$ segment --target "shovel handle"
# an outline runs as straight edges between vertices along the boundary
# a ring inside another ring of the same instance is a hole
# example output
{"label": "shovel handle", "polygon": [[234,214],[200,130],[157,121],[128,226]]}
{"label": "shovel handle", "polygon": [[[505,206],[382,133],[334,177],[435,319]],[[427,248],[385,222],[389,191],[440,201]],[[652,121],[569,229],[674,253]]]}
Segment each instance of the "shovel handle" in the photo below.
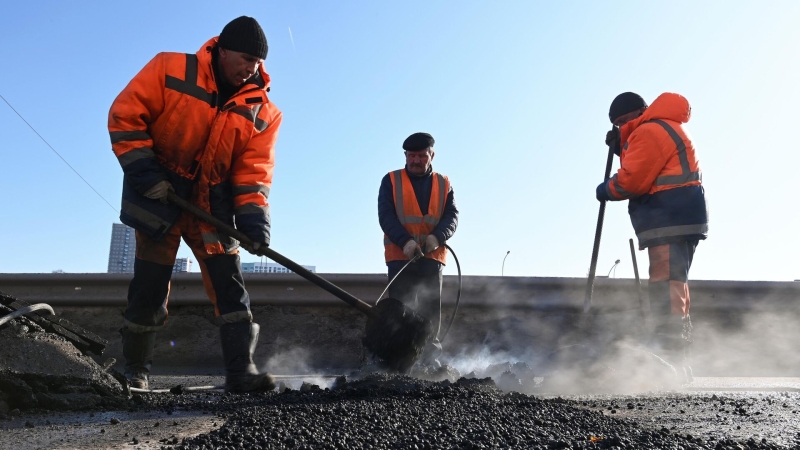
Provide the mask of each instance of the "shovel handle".
{"label": "shovel handle", "polygon": [[[335,285],[268,247],[262,245],[257,251],[257,255],[268,257],[342,300],[369,316],[375,315],[370,305]],[[187,201],[170,191],[167,198],[169,202],[178,206],[183,210],[208,223],[233,238],[248,246],[253,246],[253,241],[240,231]]]}
{"label": "shovel handle", "polygon": [[[590,309],[591,305],[598,257],[606,204],[606,201],[601,201],[599,211],[591,261],[585,296],[583,312],[587,314]],[[614,153],[613,141],[612,144],[609,144],[607,160],[605,171],[604,181],[609,181]]]}
{"label": "shovel handle", "polygon": [[631,254],[634,271],[637,294],[640,305],[641,312],[641,316],[642,320],[646,320],[647,310],[645,304],[641,286],[637,260],[636,256],[636,252],[633,239],[629,239],[629,243]]}

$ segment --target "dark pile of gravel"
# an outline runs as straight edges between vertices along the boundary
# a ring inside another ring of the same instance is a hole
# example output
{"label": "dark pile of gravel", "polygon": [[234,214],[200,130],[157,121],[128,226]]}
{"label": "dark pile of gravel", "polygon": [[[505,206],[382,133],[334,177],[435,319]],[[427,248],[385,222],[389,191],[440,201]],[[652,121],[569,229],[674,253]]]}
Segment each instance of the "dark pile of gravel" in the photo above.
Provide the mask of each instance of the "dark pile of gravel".
{"label": "dark pile of gravel", "polygon": [[576,408],[559,399],[542,399],[518,393],[505,393],[499,390],[491,379],[460,379],[456,382],[427,382],[405,377],[374,374],[357,381],[339,383],[331,390],[308,387],[301,391],[287,390],[280,394],[273,393],[256,395],[222,396],[214,403],[209,396],[144,397],[142,403],[167,409],[207,407],[228,420],[219,430],[161,447],[167,449],[263,449],[286,448],[308,449],[399,448],[421,449],[440,448],[466,449],[499,448],[586,449],[619,448],[671,448],[684,449],[707,448],[702,442],[664,430],[659,431],[641,427],[634,421],[617,419],[596,411]]}
{"label": "dark pile of gravel", "polygon": [[[107,372],[90,357],[82,353],[69,341],[60,335],[47,332],[35,323],[24,317],[19,317],[0,327],[0,419],[12,412],[27,411],[44,412],[54,410],[65,411],[124,407],[126,400],[125,390],[116,378]],[[8,307],[0,305],[0,317],[11,311]]]}

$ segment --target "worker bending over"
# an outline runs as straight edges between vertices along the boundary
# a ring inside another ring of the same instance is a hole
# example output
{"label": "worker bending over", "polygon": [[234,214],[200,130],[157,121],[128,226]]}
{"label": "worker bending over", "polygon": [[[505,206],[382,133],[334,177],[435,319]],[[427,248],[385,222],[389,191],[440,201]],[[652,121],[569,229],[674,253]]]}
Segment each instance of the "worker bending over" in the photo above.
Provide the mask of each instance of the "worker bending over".
{"label": "worker bending over", "polygon": [[125,373],[133,387],[147,388],[156,334],[166,322],[170,280],[181,237],[189,245],[199,263],[206,291],[215,308],[226,371],[226,390],[236,392],[271,390],[275,386],[272,377],[258,372],[252,360],[260,328],[252,320],[249,296],[243,281],[237,241],[167,202],[167,195],[171,191],[241,231],[254,242],[251,252],[270,243],[270,218],[267,200],[272,182],[275,144],[283,115],[268,98],[270,79],[263,66],[268,50],[266,36],[255,19],[243,15],[227,24],[219,36],[209,40],[195,53],[159,53],[130,82],[118,96],[110,109],[108,126],[113,150],[124,172],[121,221],[136,229],[136,256],[122,330]]}

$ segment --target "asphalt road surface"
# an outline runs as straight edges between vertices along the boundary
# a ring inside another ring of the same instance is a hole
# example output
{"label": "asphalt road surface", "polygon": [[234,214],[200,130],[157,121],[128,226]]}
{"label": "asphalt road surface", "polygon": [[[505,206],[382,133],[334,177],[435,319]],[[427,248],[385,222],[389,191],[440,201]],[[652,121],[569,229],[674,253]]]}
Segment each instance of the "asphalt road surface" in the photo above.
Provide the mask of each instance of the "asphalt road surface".
{"label": "asphalt road surface", "polygon": [[[490,379],[463,379],[453,382],[427,382],[405,377],[378,375],[330,386],[331,379],[316,379],[302,387],[302,379],[287,380],[276,392],[253,395],[227,395],[215,390],[180,395],[150,394],[133,396],[126,410],[62,413],[12,413],[0,423],[0,449],[68,449],[335,448],[654,448],[683,449],[706,448],[800,448],[800,378],[699,378],[681,390],[630,395],[580,395],[558,396],[540,392],[531,395],[498,390]],[[221,384],[222,377],[197,376],[189,377],[155,377],[156,387]]]}

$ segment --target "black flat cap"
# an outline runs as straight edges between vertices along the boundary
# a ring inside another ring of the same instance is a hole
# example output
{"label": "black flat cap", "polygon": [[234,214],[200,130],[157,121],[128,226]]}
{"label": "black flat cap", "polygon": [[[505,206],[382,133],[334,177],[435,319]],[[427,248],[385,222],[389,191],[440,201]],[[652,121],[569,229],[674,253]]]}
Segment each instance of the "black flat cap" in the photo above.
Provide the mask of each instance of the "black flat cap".
{"label": "black flat cap", "polygon": [[421,151],[434,146],[435,142],[434,138],[430,134],[426,133],[419,132],[411,135],[407,137],[403,143],[402,148],[406,151]]}

